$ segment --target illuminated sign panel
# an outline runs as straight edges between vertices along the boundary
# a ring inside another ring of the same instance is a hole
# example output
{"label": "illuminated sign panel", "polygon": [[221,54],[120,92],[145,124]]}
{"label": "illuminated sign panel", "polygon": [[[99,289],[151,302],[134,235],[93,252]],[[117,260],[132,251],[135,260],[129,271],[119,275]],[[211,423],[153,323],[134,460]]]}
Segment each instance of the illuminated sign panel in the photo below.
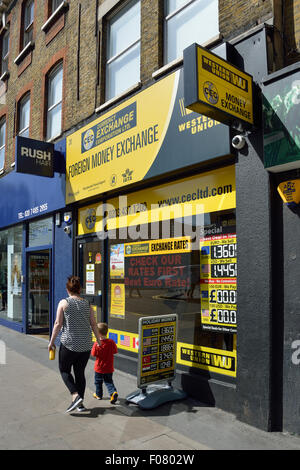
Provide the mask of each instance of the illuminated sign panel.
{"label": "illuminated sign panel", "polygon": [[215,54],[200,46],[194,44],[184,50],[184,95],[186,108],[196,112],[210,117],[228,125],[234,124],[243,123],[244,127],[249,127],[254,124],[253,111],[253,84],[252,77],[229,63]]}

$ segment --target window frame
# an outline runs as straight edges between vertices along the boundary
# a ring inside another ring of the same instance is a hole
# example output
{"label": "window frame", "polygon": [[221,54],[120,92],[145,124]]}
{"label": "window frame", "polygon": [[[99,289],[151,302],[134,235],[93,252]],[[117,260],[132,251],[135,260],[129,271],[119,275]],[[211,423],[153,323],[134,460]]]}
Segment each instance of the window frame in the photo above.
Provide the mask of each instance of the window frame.
{"label": "window frame", "polygon": [[[0,73],[0,77],[4,76],[3,75],[8,73],[8,64],[10,48],[10,30],[8,26],[7,28],[3,33],[1,37],[1,58]],[[5,55],[6,56],[3,56],[4,44],[4,42],[7,37],[8,37],[7,51]],[[6,65],[5,70],[3,66],[3,65],[6,61]]]}
{"label": "window frame", "polygon": [[[198,0],[188,0],[185,4],[180,6],[171,13],[167,14],[167,4],[168,0],[164,0],[164,4],[163,23],[164,21],[163,30],[164,37],[163,44],[163,65],[165,66],[176,61],[184,59],[182,53],[177,57],[170,59],[168,57],[169,52],[168,49],[168,22],[187,8],[189,7]],[[209,37],[206,41],[210,41],[214,37]]]}
{"label": "window frame", "polygon": [[[1,142],[0,145],[0,153],[4,148],[4,154],[3,165],[2,167],[0,163],[0,172],[4,170],[5,165],[6,153],[6,134],[7,130],[6,115],[2,116],[1,115],[0,122],[0,131],[3,125],[4,127],[5,125],[4,136],[4,143],[1,147]],[[1,164],[1,160],[0,162]]]}
{"label": "window frame", "polygon": [[[46,118],[45,129],[45,137],[47,141],[49,141],[60,135],[62,131],[63,115],[63,90],[64,76],[63,78],[64,70],[64,63],[62,59],[46,74],[46,87],[45,114]],[[49,117],[49,113],[59,105],[61,105],[61,121],[60,132],[57,134],[49,136],[48,133]],[[55,77],[61,70],[61,97],[59,101],[49,106],[49,90],[51,78]]]}
{"label": "window frame", "polygon": [[[133,87],[139,83],[140,78],[140,64],[139,66],[139,77],[137,82],[131,84],[119,93],[118,93],[113,96],[108,95],[109,87],[109,81],[108,74],[109,76],[108,68],[111,64],[123,56],[137,45],[140,44],[139,59],[139,65],[141,62],[141,42],[142,38],[141,27],[141,0],[129,0],[128,2],[112,14],[107,18],[106,48],[105,74],[105,102],[113,100],[120,94],[126,93],[127,89]],[[113,56],[110,57],[109,51],[111,42],[111,38],[110,34],[111,26],[112,21],[124,10],[128,11],[129,4],[132,6],[139,3],[140,7],[139,26],[139,38],[135,40],[129,45]]]}
{"label": "window frame", "polygon": [[[28,129],[28,136],[30,135],[30,121],[31,115],[30,117],[31,98],[31,94],[29,90],[26,94],[22,96],[22,97],[18,102],[18,118],[17,135],[20,136],[24,136],[24,134]],[[21,109],[29,100],[29,118],[28,125],[21,129],[20,130],[20,126],[21,118],[20,120],[21,114]],[[27,136],[27,135],[25,135],[26,138]]]}
{"label": "window frame", "polygon": [[[34,0],[27,0],[24,4],[23,9],[23,13],[22,17],[23,24],[22,45],[22,49],[23,49],[29,44],[30,44],[33,39],[34,19],[34,9],[35,7]],[[26,26],[26,14],[29,10],[30,8],[30,14],[32,8],[32,15],[30,15],[30,19],[31,19],[30,23]],[[31,35],[29,36],[31,36],[29,40],[27,40],[27,36]]]}

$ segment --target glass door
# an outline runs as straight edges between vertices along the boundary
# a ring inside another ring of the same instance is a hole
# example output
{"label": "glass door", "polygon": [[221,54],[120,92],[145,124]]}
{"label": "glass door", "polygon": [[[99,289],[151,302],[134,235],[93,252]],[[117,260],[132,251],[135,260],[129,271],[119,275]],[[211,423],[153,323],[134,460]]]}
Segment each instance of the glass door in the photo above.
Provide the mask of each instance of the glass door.
{"label": "glass door", "polygon": [[81,293],[82,297],[87,299],[93,307],[95,314],[96,321],[98,322],[102,321],[101,315],[102,313],[102,293],[103,285],[102,287],[103,275],[103,241],[96,238],[88,238],[78,240],[77,245],[77,257],[78,263],[77,270],[80,280],[82,289]]}
{"label": "glass door", "polygon": [[27,302],[27,329],[32,333],[49,333],[50,303],[50,250],[47,250],[28,254],[28,265]]}

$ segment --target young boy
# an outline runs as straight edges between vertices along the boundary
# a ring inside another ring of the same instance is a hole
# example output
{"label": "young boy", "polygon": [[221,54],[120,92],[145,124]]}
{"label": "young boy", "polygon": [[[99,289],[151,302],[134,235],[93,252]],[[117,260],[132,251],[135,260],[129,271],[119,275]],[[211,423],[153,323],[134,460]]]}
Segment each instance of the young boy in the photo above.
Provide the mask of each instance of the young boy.
{"label": "young boy", "polygon": [[107,338],[108,326],[106,323],[100,323],[97,325],[101,341],[101,347],[96,343],[94,343],[91,353],[96,359],[94,368],[95,372],[95,379],[96,393],[93,394],[94,398],[101,400],[103,396],[103,382],[104,382],[110,395],[110,403],[115,404],[118,398],[118,394],[112,378],[114,368],[113,364],[114,360],[114,356],[117,352],[117,347],[113,339]]}

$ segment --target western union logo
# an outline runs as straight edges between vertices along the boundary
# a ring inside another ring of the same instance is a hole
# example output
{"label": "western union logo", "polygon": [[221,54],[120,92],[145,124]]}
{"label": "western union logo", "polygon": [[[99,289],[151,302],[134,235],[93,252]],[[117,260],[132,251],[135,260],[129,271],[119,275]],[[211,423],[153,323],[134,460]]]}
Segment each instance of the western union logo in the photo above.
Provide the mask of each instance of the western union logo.
{"label": "western union logo", "polygon": [[196,364],[213,367],[218,369],[223,370],[235,371],[235,358],[228,356],[215,353],[211,353],[206,351],[196,350],[188,348],[183,348],[182,346],[180,353],[180,358],[185,361]]}
{"label": "western union logo", "polygon": [[229,83],[242,90],[248,93],[248,81],[244,79],[244,78],[216,62],[208,58],[203,55],[202,58],[202,66],[205,70]]}

